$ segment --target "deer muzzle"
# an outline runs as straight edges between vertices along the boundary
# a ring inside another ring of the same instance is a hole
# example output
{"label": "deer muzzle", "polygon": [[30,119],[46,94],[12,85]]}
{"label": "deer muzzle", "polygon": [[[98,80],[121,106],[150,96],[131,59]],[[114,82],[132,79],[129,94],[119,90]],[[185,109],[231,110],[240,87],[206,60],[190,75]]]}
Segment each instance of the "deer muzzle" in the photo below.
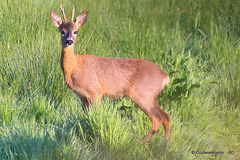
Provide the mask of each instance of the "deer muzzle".
{"label": "deer muzzle", "polygon": [[73,43],[73,39],[67,39],[65,43],[66,43],[66,46],[71,46]]}

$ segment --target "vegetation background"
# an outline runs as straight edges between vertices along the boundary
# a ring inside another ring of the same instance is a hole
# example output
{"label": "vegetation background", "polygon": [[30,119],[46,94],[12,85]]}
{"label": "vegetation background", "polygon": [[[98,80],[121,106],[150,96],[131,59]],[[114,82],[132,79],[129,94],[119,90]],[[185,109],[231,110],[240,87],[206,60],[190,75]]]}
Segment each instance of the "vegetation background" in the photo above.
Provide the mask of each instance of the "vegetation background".
{"label": "vegetation background", "polygon": [[[100,1],[80,0],[34,0],[0,0],[0,7],[0,148],[0,159],[54,159],[58,160],[77,159],[180,159],[238,159],[240,155],[240,125],[239,121],[240,113],[240,40],[240,0],[234,0],[147,0],[106,0]],[[151,123],[145,114],[133,103],[128,99],[111,100],[103,99],[101,104],[89,114],[83,114],[78,97],[69,90],[64,83],[59,61],[61,49],[60,34],[50,21],[50,11],[53,10],[60,14],[59,4],[64,6],[67,18],[70,19],[73,5],[76,9],[76,14],[80,14],[83,10],[88,10],[88,22],[79,30],[75,50],[76,54],[89,54],[106,57],[136,58],[147,59],[155,63],[170,76],[171,82],[162,92],[158,98],[158,102],[164,110],[172,116],[171,134],[169,144],[165,144],[162,126],[147,146],[139,143],[149,131]],[[197,154],[197,151],[220,151],[224,154]]]}

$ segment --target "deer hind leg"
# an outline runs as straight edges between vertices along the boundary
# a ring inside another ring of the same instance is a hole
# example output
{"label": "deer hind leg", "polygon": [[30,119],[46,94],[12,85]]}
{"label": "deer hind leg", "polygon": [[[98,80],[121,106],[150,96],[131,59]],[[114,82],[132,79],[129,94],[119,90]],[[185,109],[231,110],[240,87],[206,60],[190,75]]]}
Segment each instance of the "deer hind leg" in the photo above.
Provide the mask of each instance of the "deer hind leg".
{"label": "deer hind leg", "polygon": [[156,108],[153,108],[149,111],[151,112],[145,112],[152,122],[152,126],[147,136],[145,137],[144,142],[148,142],[151,138],[157,131],[160,126],[163,122],[163,116],[162,118],[161,114],[159,114]]}
{"label": "deer hind leg", "polygon": [[163,118],[163,124],[165,132],[166,140],[168,140],[170,136],[170,129],[171,119],[170,115],[169,115],[164,111],[160,108],[156,100],[154,102],[155,107],[162,116]]}
{"label": "deer hind leg", "polygon": [[144,113],[148,116],[152,123],[152,126],[147,136],[145,137],[144,142],[148,142],[151,138],[157,131],[159,127],[164,121],[164,115],[157,109],[155,105],[155,101],[154,98],[151,98],[147,99],[140,96],[138,97],[133,97],[131,98],[140,108]]}

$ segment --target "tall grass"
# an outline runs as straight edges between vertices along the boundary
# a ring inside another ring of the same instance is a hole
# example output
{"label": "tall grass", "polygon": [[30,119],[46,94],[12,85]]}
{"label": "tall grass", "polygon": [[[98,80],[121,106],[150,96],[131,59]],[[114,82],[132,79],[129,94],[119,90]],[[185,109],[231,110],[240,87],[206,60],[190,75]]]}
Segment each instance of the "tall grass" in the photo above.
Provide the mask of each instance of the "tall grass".
{"label": "tall grass", "polygon": [[[239,145],[240,141],[239,127],[240,83],[239,65],[240,60],[239,29],[240,22],[238,8],[240,2],[232,0],[228,1],[217,0],[211,1],[200,0],[196,1],[177,1],[173,0],[159,1],[151,0],[113,1],[109,0],[99,1],[58,1],[54,0],[46,1],[33,1],[27,0],[21,1],[1,0],[0,5],[0,96],[0,159],[160,159],[237,159],[240,155]],[[171,135],[168,144],[164,140],[164,135],[162,126],[146,146],[140,143],[151,127],[151,122],[143,112],[132,102],[128,99],[113,100],[103,99],[101,104],[92,110],[91,114],[86,114],[82,111],[79,99],[64,84],[59,62],[61,49],[59,31],[50,23],[50,11],[53,10],[60,14],[59,5],[64,5],[67,18],[69,19],[73,4],[76,9],[75,13],[80,14],[83,10],[88,10],[88,22],[79,30],[75,50],[76,54],[89,54],[106,57],[137,58],[147,59],[155,63],[170,76],[171,82],[158,97],[159,105],[172,116]],[[223,151],[223,154],[196,154],[197,151]],[[234,155],[228,152],[234,150]]]}

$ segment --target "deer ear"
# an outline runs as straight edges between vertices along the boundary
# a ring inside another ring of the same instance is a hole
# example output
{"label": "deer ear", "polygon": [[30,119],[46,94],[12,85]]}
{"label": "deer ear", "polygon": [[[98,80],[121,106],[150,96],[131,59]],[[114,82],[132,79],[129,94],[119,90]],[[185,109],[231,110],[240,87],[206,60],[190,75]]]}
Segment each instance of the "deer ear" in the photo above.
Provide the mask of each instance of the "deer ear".
{"label": "deer ear", "polygon": [[61,17],[55,12],[53,11],[51,11],[51,20],[52,24],[56,27],[59,27],[62,23]]}
{"label": "deer ear", "polygon": [[75,21],[75,25],[77,26],[77,30],[78,29],[86,22],[87,18],[87,11],[82,12],[80,15],[78,15]]}

